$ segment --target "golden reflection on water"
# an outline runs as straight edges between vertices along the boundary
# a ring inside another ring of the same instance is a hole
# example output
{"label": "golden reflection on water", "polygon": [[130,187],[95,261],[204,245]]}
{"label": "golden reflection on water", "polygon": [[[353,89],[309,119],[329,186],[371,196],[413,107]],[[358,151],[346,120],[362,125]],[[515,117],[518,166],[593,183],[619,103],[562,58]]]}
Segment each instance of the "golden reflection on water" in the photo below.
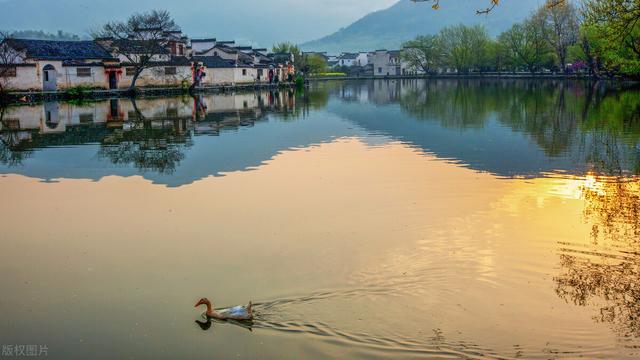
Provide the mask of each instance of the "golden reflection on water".
{"label": "golden reflection on water", "polygon": [[[397,142],[371,148],[363,139],[345,138],[325,144],[284,152],[252,171],[230,173],[175,189],[154,185],[139,177],[108,177],[96,182],[62,179],[52,184],[14,175],[0,178],[0,195],[6,204],[0,210],[4,234],[0,246],[0,285],[5,291],[0,306],[11,310],[1,327],[18,335],[31,330],[39,342],[53,341],[55,332],[66,334],[68,341],[95,348],[105,343],[122,345],[116,355],[145,354],[139,348],[143,343],[169,352],[197,355],[203,348],[225,356],[241,350],[278,354],[279,349],[256,344],[234,333],[198,338],[199,347],[193,344],[193,300],[208,295],[218,305],[295,298],[263,309],[265,328],[319,334],[336,340],[305,346],[320,355],[339,356],[336,343],[436,356],[554,357],[560,355],[633,357],[633,349],[623,347],[638,336],[638,248],[638,182],[620,182],[589,175],[580,178],[560,176],[506,180],[440,160]],[[100,329],[84,336],[72,322],[100,322]],[[49,324],[38,332],[24,322],[35,312]],[[183,340],[184,344],[167,343],[167,338]],[[305,340],[291,337],[288,344]],[[234,343],[234,349],[225,348],[224,343]]]}

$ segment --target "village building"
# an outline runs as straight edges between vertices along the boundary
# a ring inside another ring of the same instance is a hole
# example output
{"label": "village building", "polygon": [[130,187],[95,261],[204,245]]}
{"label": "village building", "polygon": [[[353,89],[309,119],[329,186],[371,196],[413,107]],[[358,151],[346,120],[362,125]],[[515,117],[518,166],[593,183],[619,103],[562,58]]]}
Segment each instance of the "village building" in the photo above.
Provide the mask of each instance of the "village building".
{"label": "village building", "polygon": [[143,57],[150,58],[149,67],[143,70],[136,81],[136,85],[142,87],[181,86],[189,86],[193,79],[193,71],[192,62],[185,56],[173,55],[172,50],[179,52],[180,46],[184,46],[183,52],[187,50],[186,44],[179,42],[168,42],[166,47],[156,44],[142,43],[142,40],[133,40],[121,39],[115,40],[107,38],[96,40],[102,47],[110,51],[118,60],[118,64],[113,66],[112,71],[116,73],[116,88],[128,88],[131,84],[135,75],[135,64]]}
{"label": "village building", "polygon": [[358,62],[358,55],[360,54],[354,53],[342,53],[338,58],[338,66],[344,66],[348,67],[355,66],[361,66]]}
{"label": "village building", "polygon": [[197,56],[192,59],[204,67],[204,71],[205,75],[202,79],[201,86],[224,85],[231,85],[247,83],[254,83],[258,78],[258,69],[251,64],[247,64],[223,58],[219,56]]}
{"label": "village building", "polygon": [[136,79],[136,87],[189,87],[195,82],[200,86],[207,86],[281,82],[293,80],[295,74],[294,57],[289,53],[270,54],[265,48],[256,49],[250,46],[236,46],[234,41],[219,41],[215,38],[189,40],[179,30],[164,32],[160,41],[144,39],[147,31],[150,38],[155,29],[140,29],[140,40],[104,38],[98,38],[92,41],[50,41],[11,39],[3,42],[0,46],[7,46],[19,55],[14,63],[0,65],[10,69],[2,73],[9,78],[7,87],[14,90],[59,91],[78,86],[109,90],[127,89],[132,85],[140,60],[145,58],[150,60]]}
{"label": "village building", "polygon": [[401,54],[400,50],[395,50],[391,51],[385,50],[376,50],[372,56],[372,60],[374,71],[374,77],[397,76],[407,75],[411,72],[409,65],[401,59]]}
{"label": "village building", "polygon": [[93,41],[62,41],[11,39],[7,39],[0,46],[5,46],[17,53],[13,64],[3,64],[3,66],[13,67],[8,76],[8,88],[18,90],[55,91],[78,86],[84,86],[98,88],[111,88],[116,76],[105,69],[119,62],[110,53]]}

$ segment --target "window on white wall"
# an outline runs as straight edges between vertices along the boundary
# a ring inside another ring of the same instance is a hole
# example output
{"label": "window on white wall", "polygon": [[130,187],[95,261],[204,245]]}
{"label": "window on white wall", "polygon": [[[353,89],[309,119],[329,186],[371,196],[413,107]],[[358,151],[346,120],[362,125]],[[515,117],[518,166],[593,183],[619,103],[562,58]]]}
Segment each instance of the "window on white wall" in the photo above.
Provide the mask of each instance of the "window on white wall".
{"label": "window on white wall", "polygon": [[77,73],[77,77],[91,77],[91,68],[87,68],[89,67],[85,68],[76,68]]}
{"label": "window on white wall", "polygon": [[165,75],[168,76],[176,75],[177,73],[177,68],[175,67],[165,67]]}
{"label": "window on white wall", "polygon": [[7,67],[1,70],[0,71],[4,77],[17,77],[17,67],[13,66],[15,67]]}
{"label": "window on white wall", "polygon": [[126,76],[134,76],[135,74],[135,68],[129,67],[127,68],[126,69]]}
{"label": "window on white wall", "polygon": [[247,70],[245,69],[242,70],[242,75],[245,76],[247,75]]}

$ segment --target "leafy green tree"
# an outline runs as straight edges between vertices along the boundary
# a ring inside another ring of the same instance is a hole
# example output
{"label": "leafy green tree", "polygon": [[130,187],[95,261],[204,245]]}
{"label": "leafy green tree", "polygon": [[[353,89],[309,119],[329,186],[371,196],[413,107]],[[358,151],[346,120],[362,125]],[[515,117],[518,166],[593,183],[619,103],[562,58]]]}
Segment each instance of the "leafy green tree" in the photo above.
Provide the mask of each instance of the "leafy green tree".
{"label": "leafy green tree", "polygon": [[427,74],[435,72],[442,63],[443,57],[443,48],[441,40],[441,37],[434,35],[427,35],[425,36],[419,36],[413,40],[408,41],[403,44],[403,49],[401,53],[402,59],[408,63],[410,67],[421,70]]}
{"label": "leafy green tree", "polygon": [[504,48],[510,63],[512,69],[516,70],[523,67],[533,73],[540,70],[546,64],[548,64],[550,49],[546,39],[546,34],[542,23],[544,20],[537,15],[535,15],[523,23],[515,24],[508,30],[504,32],[500,35],[499,40]]}
{"label": "leafy green tree", "polygon": [[273,45],[272,50],[273,53],[291,53],[294,57],[294,65],[296,69],[303,69],[305,64],[304,65],[304,60],[302,55],[302,51],[300,50],[299,46],[290,42],[282,42]]}
{"label": "leafy green tree", "polygon": [[313,74],[318,74],[326,72],[328,67],[326,60],[322,56],[314,54],[305,56],[305,64],[306,72]]}
{"label": "leafy green tree", "polygon": [[638,76],[640,72],[640,0],[585,0],[585,24],[595,30],[603,40],[603,48],[600,55],[602,56],[604,65],[608,71]]}
{"label": "leafy green tree", "polygon": [[473,69],[480,69],[487,56],[487,45],[489,42],[489,37],[485,28],[481,25],[471,26],[459,25],[445,28],[438,34],[442,45],[445,62],[448,66],[455,68],[460,73],[467,73]]}
{"label": "leafy green tree", "polygon": [[491,40],[487,46],[487,55],[486,62],[485,66],[489,69],[500,72],[506,70],[512,70],[509,61],[509,57],[507,49],[499,40]]}
{"label": "leafy green tree", "polygon": [[598,29],[591,25],[584,25],[580,27],[578,43],[569,48],[569,57],[574,61],[584,61],[589,69],[589,73],[593,76],[599,77],[603,70],[603,64],[605,52],[604,41],[602,35]]}

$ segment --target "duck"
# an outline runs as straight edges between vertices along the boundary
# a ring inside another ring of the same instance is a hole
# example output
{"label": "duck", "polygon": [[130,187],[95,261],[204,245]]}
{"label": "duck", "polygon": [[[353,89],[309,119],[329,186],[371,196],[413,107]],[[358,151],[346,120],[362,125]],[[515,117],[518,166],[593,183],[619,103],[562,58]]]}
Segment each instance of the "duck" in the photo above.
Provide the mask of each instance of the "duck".
{"label": "duck", "polygon": [[196,308],[200,306],[205,305],[207,309],[206,314],[207,318],[221,320],[226,320],[249,321],[254,319],[251,300],[247,306],[238,306],[218,311],[216,311],[212,303],[209,299],[205,298],[201,298],[195,305]]}

